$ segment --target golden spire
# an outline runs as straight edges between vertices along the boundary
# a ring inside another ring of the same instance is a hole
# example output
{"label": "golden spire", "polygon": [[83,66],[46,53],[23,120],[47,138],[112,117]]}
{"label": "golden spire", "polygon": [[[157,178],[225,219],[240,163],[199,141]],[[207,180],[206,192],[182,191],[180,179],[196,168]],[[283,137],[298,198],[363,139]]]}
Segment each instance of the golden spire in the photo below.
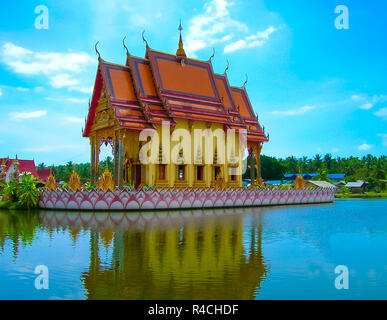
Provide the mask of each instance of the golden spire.
{"label": "golden spire", "polygon": [[109,170],[108,165],[108,158],[106,158],[106,166],[105,170],[102,174],[97,183],[97,186],[101,189],[106,192],[109,188],[112,191],[114,191],[115,185],[112,175]]}
{"label": "golden spire", "polygon": [[299,174],[296,178],[295,183],[295,189],[304,189],[305,187],[305,182],[303,177],[301,173],[301,168],[299,165]]}
{"label": "golden spire", "polygon": [[183,47],[182,35],[181,32],[183,29],[181,23],[181,21],[178,28],[178,29],[180,33],[178,48],[176,52],[176,56],[180,57],[183,56],[185,57],[186,55],[185,51]]}

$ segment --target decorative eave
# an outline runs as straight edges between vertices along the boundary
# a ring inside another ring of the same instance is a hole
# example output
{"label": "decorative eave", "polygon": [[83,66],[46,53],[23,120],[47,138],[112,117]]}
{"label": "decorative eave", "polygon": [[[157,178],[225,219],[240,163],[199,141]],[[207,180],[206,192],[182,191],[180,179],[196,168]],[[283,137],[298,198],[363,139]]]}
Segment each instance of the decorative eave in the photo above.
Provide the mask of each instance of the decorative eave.
{"label": "decorative eave", "polygon": [[94,123],[95,115],[95,111],[98,105],[98,101],[100,98],[103,86],[103,81],[101,71],[101,59],[99,59],[95,81],[92,97],[89,107],[88,114],[83,135],[83,137],[89,137],[90,132],[92,124]]}

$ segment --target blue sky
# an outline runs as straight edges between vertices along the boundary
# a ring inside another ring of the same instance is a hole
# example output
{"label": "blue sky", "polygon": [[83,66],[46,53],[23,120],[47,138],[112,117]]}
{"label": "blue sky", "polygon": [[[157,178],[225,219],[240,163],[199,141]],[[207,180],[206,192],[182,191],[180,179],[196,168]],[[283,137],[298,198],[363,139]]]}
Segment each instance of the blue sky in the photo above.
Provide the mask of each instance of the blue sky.
{"label": "blue sky", "polygon": [[[2,0],[0,14],[0,157],[17,155],[21,158],[33,158],[37,163],[58,164],[69,161],[80,162],[89,161],[89,141],[80,135],[87,111],[97,65],[94,47],[95,41],[100,41],[100,53],[105,60],[123,64],[126,60],[121,38],[127,36],[126,43],[132,54],[143,57],[145,49],[141,37],[142,30],[146,29],[146,37],[151,47],[158,50],[175,53],[178,41],[178,23],[182,20],[184,45],[189,56],[205,60],[209,58],[214,47],[216,52],[213,64],[215,72],[223,73],[228,58],[230,65],[228,75],[231,85],[243,85],[246,72],[249,79],[247,89],[254,108],[270,136],[270,142],[264,145],[263,154],[281,157],[293,155],[298,156],[330,153],[335,156],[387,155],[387,84],[385,76],[387,69],[386,13],[387,5],[386,1],[301,1],[270,0],[265,1],[219,0],[189,1],[166,0],[130,1],[126,0],[110,1],[18,1]],[[49,26],[48,30],[35,28],[35,8],[39,5],[46,5],[49,11]],[[336,29],[334,22],[337,15],[334,8],[338,5],[346,5],[349,12],[349,29]]]}

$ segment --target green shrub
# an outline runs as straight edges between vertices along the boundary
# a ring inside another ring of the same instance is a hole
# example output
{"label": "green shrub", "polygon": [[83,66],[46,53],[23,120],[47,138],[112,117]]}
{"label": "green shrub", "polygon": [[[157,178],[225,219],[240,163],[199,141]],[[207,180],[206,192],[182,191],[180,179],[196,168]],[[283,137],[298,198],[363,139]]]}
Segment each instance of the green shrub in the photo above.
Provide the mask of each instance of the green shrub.
{"label": "green shrub", "polygon": [[5,184],[1,184],[1,187],[4,189],[0,192],[3,197],[3,199],[5,202],[14,203],[18,201],[18,191],[19,183],[17,180],[13,179],[11,181]]}
{"label": "green shrub", "polygon": [[1,193],[6,204],[4,205],[11,209],[21,208],[30,209],[34,208],[38,206],[39,198],[39,192],[36,186],[37,181],[35,177],[31,174],[23,173],[21,177],[21,182],[14,179],[6,184],[2,184],[3,189]]}

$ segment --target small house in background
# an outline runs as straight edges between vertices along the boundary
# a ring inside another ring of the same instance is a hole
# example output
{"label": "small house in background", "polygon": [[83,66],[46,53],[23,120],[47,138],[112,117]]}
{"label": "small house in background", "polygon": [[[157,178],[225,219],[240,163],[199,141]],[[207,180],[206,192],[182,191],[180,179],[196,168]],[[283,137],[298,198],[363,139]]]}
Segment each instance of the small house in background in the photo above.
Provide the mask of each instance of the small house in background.
{"label": "small house in background", "polygon": [[[344,180],[346,175],[345,173],[329,173],[331,174],[327,174],[327,176],[332,182],[337,183]],[[311,180],[311,179],[320,175],[319,173],[303,173],[301,174],[305,181]],[[285,179],[295,181],[298,174],[290,173],[284,175]]]}
{"label": "small house in background", "polygon": [[331,174],[327,174],[327,177],[334,183],[339,183],[340,181],[344,181],[344,180],[346,176],[346,174],[344,173],[333,173]]}
{"label": "small house in background", "polygon": [[[302,173],[301,175],[304,179],[305,180],[310,180],[314,177],[319,175],[319,173]],[[300,174],[296,173],[288,173],[290,174],[285,174],[284,177],[287,180],[295,181],[297,176]]]}
{"label": "small house in background", "polygon": [[366,185],[365,181],[359,180],[355,182],[349,182],[344,186],[350,189],[351,193],[364,193]]}
{"label": "small house in background", "polygon": [[263,182],[265,183],[263,184],[268,185],[274,185],[272,186],[278,185],[289,184],[293,182],[290,180],[267,180]]}
{"label": "small house in background", "polygon": [[315,181],[311,180],[306,182],[306,187],[310,187],[312,188],[316,187],[321,188],[336,188],[336,186],[335,185],[330,183],[326,181]]}

